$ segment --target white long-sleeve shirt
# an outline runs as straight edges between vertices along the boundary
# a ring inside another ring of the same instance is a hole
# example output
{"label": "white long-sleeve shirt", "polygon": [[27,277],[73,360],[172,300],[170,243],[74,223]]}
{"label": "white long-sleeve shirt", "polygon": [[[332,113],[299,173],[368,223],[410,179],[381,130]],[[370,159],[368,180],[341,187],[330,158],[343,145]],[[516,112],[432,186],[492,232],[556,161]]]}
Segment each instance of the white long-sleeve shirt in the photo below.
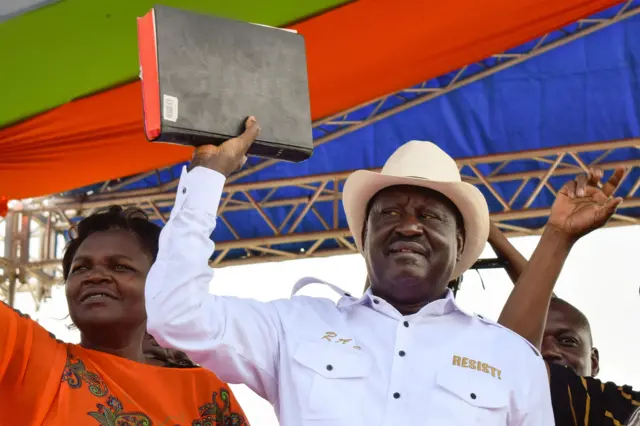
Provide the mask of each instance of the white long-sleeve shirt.
{"label": "white long-sleeve shirt", "polygon": [[[493,322],[465,312],[459,308],[450,292],[446,298],[430,303],[416,314],[404,316],[385,301],[368,292],[358,299],[331,285],[342,296],[337,305],[328,299],[297,296],[265,303],[249,299],[217,296],[208,292],[213,273],[207,262],[215,247],[210,238],[216,223],[216,215],[225,179],[221,174],[199,166],[189,172],[183,171],[171,217],[161,233],[158,257],[147,278],[146,297],[149,331],[161,344],[183,350],[196,362],[213,371],[225,382],[245,384],[273,405],[282,426],[462,425],[503,425],[550,426],[554,424],[546,368],[537,350],[516,334]],[[293,292],[313,280],[306,279],[297,285]]]}

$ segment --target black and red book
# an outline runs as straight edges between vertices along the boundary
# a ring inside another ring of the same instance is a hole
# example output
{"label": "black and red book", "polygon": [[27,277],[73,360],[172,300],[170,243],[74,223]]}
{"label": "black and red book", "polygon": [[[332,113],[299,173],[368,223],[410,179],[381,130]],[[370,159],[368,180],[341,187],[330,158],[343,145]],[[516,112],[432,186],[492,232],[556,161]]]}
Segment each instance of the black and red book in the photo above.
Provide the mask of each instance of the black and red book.
{"label": "black and red book", "polygon": [[142,18],[138,18],[138,39],[143,97],[145,132],[149,141],[196,146],[207,144],[219,144],[242,133],[247,116],[255,115],[261,127],[261,133],[249,150],[249,155],[299,162],[308,159],[313,151],[313,144],[305,45],[303,37],[292,31],[232,20],[157,5]]}

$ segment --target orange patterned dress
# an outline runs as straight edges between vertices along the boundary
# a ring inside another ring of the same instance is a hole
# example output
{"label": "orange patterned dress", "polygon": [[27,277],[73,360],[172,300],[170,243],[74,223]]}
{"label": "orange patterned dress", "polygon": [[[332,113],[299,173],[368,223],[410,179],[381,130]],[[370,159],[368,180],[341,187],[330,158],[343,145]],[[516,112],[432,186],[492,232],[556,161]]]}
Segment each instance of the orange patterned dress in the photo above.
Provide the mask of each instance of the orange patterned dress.
{"label": "orange patterned dress", "polygon": [[167,368],[148,365],[56,340],[54,336],[28,317],[0,302],[0,426],[58,425],[93,426],[248,426],[246,417],[228,386],[209,371],[202,368]]}

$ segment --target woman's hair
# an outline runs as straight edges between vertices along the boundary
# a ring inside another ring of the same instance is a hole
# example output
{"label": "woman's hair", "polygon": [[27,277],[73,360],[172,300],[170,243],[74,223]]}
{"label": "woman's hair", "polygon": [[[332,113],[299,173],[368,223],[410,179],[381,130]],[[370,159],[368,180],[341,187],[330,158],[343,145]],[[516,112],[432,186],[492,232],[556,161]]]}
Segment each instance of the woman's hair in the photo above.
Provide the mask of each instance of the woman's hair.
{"label": "woman's hair", "polygon": [[93,233],[117,229],[129,231],[135,234],[138,238],[145,252],[155,261],[158,251],[159,239],[161,228],[150,221],[146,213],[142,210],[138,208],[130,208],[124,209],[120,206],[112,206],[103,211],[95,213],[83,219],[70,229],[69,233],[71,238],[66,247],[62,261],[63,271],[63,277],[66,282],[69,275],[72,262],[79,247]]}

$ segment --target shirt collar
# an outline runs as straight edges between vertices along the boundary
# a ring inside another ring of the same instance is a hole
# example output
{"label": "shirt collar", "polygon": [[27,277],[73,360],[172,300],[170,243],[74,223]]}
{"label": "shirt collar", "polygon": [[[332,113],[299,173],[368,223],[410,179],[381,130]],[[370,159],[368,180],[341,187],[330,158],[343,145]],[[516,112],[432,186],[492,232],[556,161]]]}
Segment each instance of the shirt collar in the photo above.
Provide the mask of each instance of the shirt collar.
{"label": "shirt collar", "polygon": [[297,281],[292,290],[291,297],[295,296],[300,290],[308,285],[313,284],[321,284],[329,287],[342,297],[352,297],[350,293],[345,291],[337,286],[323,280],[313,277],[304,277]]}
{"label": "shirt collar", "polygon": [[[398,312],[389,303],[382,299],[373,295],[369,287],[360,298],[355,297],[348,292],[335,285],[320,279],[313,277],[305,277],[297,281],[292,290],[291,297],[295,296],[300,290],[310,284],[321,284],[329,287],[342,297],[337,302],[338,308],[346,308],[355,305],[364,305],[383,312],[391,310]],[[465,315],[470,317],[474,316],[461,308],[457,303],[451,290],[447,288],[447,292],[444,298],[431,302],[414,315],[419,317],[424,316],[439,316],[446,315],[454,311],[458,311]]]}

